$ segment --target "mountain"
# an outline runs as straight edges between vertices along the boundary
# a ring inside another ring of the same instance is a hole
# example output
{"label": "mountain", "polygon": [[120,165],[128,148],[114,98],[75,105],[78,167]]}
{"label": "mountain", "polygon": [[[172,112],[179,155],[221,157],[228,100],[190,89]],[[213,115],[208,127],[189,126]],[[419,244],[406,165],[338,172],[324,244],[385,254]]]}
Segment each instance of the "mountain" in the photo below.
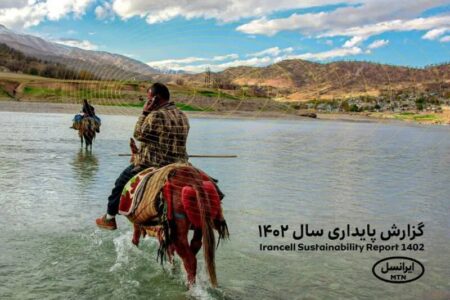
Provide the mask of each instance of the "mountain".
{"label": "mountain", "polygon": [[8,29],[4,26],[0,24],[0,43],[3,43],[14,49],[18,50],[28,56],[38,58],[44,60],[63,64],[78,71],[83,70],[88,71],[98,77],[106,79],[149,79],[153,74],[157,74],[158,71],[139,61],[122,55],[101,51],[86,50],[51,42],[35,36],[24,34],[20,34]]}
{"label": "mountain", "polygon": [[139,61],[121,55],[100,51],[91,51],[50,42],[35,36],[16,33],[0,25],[0,42],[21,52],[25,55],[54,63],[72,70],[77,74],[86,73],[96,78],[122,80],[132,79],[171,82],[178,85],[219,88],[231,91],[236,95],[247,94],[251,96],[271,97],[283,100],[294,100],[328,99],[363,95],[375,96],[392,91],[407,90],[432,90],[440,93],[447,91],[450,85],[450,72],[448,63],[424,68],[415,68],[359,61],[342,61],[326,63],[320,63],[297,59],[283,61],[264,67],[255,67],[243,66],[230,68],[217,73],[186,74],[169,70],[161,70],[155,69]]}
{"label": "mountain", "polygon": [[[364,95],[378,95],[382,92],[410,89],[424,90],[431,89],[439,91],[450,89],[450,63],[422,68],[415,68],[374,63],[362,61],[342,61],[326,63],[319,63],[297,59],[293,60],[286,60],[264,67],[251,67],[245,66],[229,68],[221,72],[210,74],[211,85],[225,89],[233,89],[245,87],[256,87],[261,90],[267,95],[284,100],[299,100],[326,99]],[[183,80],[184,85],[195,85],[200,86],[205,85],[205,80],[208,76],[206,73],[179,75],[160,75],[156,77],[174,81]]]}
{"label": "mountain", "polygon": [[8,47],[6,44],[0,43],[0,70],[3,71],[33,75],[51,78],[64,79],[94,80],[99,79],[92,74],[84,70],[78,71],[68,68],[63,64],[44,61],[37,58],[27,56],[15,49]]}

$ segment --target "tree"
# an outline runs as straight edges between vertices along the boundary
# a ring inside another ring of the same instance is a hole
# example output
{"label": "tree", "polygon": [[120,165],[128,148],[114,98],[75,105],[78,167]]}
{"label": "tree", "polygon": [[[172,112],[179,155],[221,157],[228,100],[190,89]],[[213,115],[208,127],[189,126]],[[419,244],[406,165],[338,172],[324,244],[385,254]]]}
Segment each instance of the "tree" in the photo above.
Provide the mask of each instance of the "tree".
{"label": "tree", "polygon": [[39,75],[39,70],[37,68],[33,67],[31,69],[30,67],[29,74],[34,75]]}
{"label": "tree", "polygon": [[421,98],[418,98],[415,102],[417,110],[422,111],[424,108],[425,100],[422,96]]}

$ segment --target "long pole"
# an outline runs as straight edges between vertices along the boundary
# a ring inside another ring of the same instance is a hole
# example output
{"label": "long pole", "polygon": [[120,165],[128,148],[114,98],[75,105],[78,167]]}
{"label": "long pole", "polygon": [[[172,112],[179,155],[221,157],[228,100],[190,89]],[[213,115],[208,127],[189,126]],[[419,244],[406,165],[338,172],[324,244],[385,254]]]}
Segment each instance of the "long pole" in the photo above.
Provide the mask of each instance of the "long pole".
{"label": "long pole", "polygon": [[[194,154],[196,155],[187,155],[191,158],[236,158],[239,156],[235,155],[200,155]],[[131,156],[131,154],[118,154],[118,156]]]}

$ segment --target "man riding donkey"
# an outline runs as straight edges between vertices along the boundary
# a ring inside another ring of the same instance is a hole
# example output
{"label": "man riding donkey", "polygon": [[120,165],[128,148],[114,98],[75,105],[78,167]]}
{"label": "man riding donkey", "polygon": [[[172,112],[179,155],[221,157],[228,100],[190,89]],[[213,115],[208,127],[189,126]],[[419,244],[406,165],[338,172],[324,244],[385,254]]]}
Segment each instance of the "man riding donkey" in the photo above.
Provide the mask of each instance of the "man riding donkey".
{"label": "man riding donkey", "polygon": [[[107,213],[96,219],[97,226],[104,229],[113,230],[118,229],[115,217],[118,213],[126,216],[134,225],[133,243],[137,246],[141,235],[150,234],[159,238],[160,244],[158,255],[162,262],[165,255],[171,260],[175,252],[181,257],[187,273],[189,285],[195,283],[197,261],[195,256],[203,245],[206,266],[213,287],[217,285],[214,260],[215,244],[214,228],[218,233],[220,239],[228,237],[228,230],[221,208],[221,201],[223,197],[214,180],[205,173],[188,163],[186,144],[189,128],[188,118],[170,99],[170,93],[166,86],[160,83],[155,83],[147,91],[148,100],[144,106],[142,114],[135,125],[134,136],[140,143],[139,149],[132,138],[130,145],[132,153],[131,165],[124,170],[117,179],[108,200]],[[190,229],[194,231],[190,244],[188,239]]]}
{"label": "man riding donkey", "polygon": [[168,88],[164,85],[160,83],[155,83],[148,89],[147,94],[148,101],[144,105],[143,111],[135,126],[134,134],[134,138],[140,142],[140,148],[136,149],[137,153],[133,154],[133,162],[120,175],[117,179],[108,200],[107,213],[95,221],[98,227],[105,229],[114,230],[117,228],[115,217],[118,213],[121,195],[124,188],[128,181],[143,170],[152,167],[159,168],[177,162],[187,162],[188,158],[186,147],[186,143],[189,130],[189,124],[187,116],[181,111],[176,106],[170,99],[170,94]]}
{"label": "man riding donkey", "polygon": [[95,113],[95,109],[92,105],[88,103],[87,99],[83,99],[82,115],[81,113],[76,115],[75,116],[73,120],[73,124],[71,128],[77,130],[80,128],[82,120],[85,118],[92,118],[94,119],[96,124],[95,129],[95,130],[98,134],[100,132],[101,120]]}

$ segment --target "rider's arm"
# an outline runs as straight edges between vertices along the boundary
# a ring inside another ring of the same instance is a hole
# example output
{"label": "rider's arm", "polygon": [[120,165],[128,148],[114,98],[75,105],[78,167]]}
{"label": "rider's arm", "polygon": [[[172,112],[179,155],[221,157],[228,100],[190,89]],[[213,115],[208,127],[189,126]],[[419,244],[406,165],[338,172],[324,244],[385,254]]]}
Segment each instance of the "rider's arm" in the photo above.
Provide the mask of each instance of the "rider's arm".
{"label": "rider's arm", "polygon": [[138,120],[135,127],[134,136],[135,139],[141,142],[147,143],[150,142],[158,142],[162,126],[162,116],[159,112],[155,111],[145,115],[141,115]]}

